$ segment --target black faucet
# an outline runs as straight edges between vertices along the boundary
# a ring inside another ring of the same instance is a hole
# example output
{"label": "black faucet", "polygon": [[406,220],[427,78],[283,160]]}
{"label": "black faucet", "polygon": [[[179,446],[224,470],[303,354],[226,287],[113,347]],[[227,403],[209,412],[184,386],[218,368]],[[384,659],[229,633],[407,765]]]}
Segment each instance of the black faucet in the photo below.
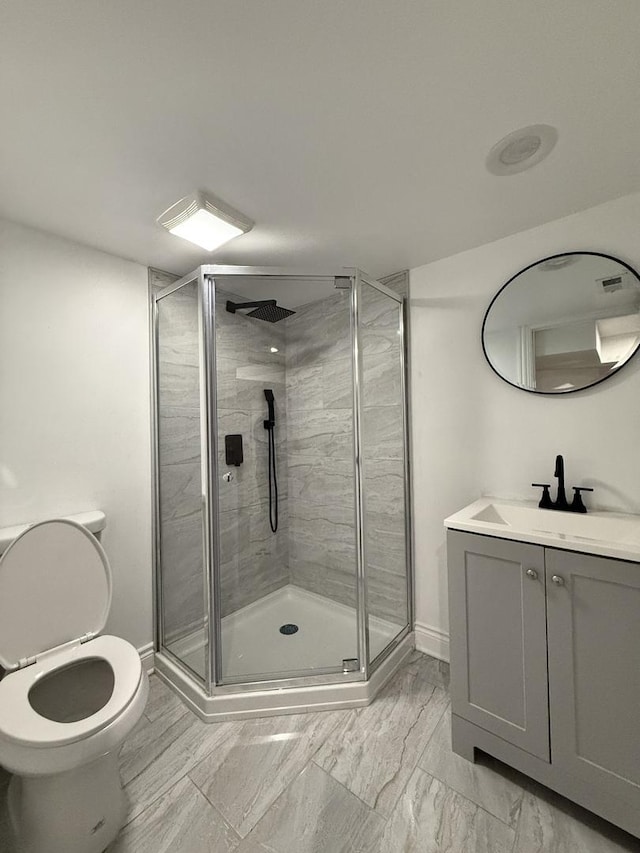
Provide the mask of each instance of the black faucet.
{"label": "black faucet", "polygon": [[554,475],[558,479],[557,490],[557,495],[554,507],[556,509],[566,511],[570,508],[566,498],[564,478],[564,460],[562,455],[557,455],[556,457]]}
{"label": "black faucet", "polygon": [[557,493],[556,502],[552,500],[549,492],[550,484],[531,484],[535,487],[540,487],[544,490],[541,499],[538,505],[540,508],[582,513],[588,512],[581,498],[581,492],[586,491],[593,491],[593,488],[583,487],[572,487],[574,492],[573,500],[571,504],[567,501],[565,490],[564,473],[564,460],[562,455],[556,455],[554,476],[558,478]]}

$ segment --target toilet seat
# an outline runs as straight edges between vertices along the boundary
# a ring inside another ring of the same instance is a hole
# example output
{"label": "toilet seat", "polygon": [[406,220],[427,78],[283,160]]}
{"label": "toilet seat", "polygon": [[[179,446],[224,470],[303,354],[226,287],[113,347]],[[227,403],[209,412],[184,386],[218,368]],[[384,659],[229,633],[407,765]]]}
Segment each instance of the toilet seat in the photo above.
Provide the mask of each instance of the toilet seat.
{"label": "toilet seat", "polygon": [[[9,671],[0,684],[0,744],[12,744],[17,747],[52,748],[78,743],[105,729],[124,712],[136,695],[143,675],[139,653],[126,640],[112,636],[98,636],[104,627],[111,603],[112,587],[111,571],[105,552],[94,536],[78,523],[67,519],[55,519],[32,525],[17,537],[0,558],[0,664]],[[113,691],[103,706],[83,719],[73,722],[61,722],[47,718],[31,707],[30,694],[40,680],[70,666],[93,659],[105,661],[113,672]]]}
{"label": "toilet seat", "polygon": [[111,570],[107,556],[96,538],[79,523],[59,518],[31,525],[11,543],[0,559],[0,664],[7,670],[19,669],[34,663],[40,655],[47,654],[75,640],[88,640],[98,635],[104,628],[111,605]]}
{"label": "toilet seat", "polygon": [[16,538],[0,558],[0,665],[10,671],[34,664],[37,659],[75,641],[86,641],[100,634],[104,628],[111,604],[112,592],[112,577],[108,559],[98,540],[81,525],[68,519],[56,519],[32,525]]}
{"label": "toilet seat", "polygon": [[[36,748],[63,746],[82,740],[103,729],[123,712],[135,696],[142,676],[142,664],[137,650],[125,640],[114,636],[104,635],[87,642],[62,649],[23,669],[8,674],[0,683],[0,738],[19,744]],[[34,710],[29,701],[29,692],[41,678],[71,664],[90,659],[101,659],[107,662],[113,671],[114,683],[112,695],[103,707],[93,714],[79,721],[70,723],[58,722],[43,717]]]}

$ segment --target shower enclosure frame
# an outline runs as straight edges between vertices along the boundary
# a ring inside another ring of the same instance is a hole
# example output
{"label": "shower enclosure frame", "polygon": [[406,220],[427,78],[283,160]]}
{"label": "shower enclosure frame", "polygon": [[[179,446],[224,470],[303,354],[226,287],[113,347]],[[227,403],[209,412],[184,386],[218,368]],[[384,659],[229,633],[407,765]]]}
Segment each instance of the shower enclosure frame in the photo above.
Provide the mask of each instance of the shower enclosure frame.
{"label": "shower enclosure frame", "polygon": [[[196,713],[206,720],[298,711],[302,708],[347,707],[367,704],[413,648],[414,575],[413,562],[406,306],[403,297],[357,268],[319,271],[291,268],[204,265],[151,295],[152,452],[153,500],[153,579],[156,668],[160,676],[179,692]],[[215,278],[237,276],[313,277],[350,279],[350,322],[353,395],[353,431],[356,547],[356,601],[358,670],[346,672],[331,668],[285,672],[265,680],[247,680],[239,677],[222,680],[219,509],[216,350]],[[203,537],[205,672],[204,678],[184,663],[164,642],[161,572],[158,377],[158,302],[192,282],[198,285],[198,339],[200,395],[200,432]],[[362,402],[363,355],[359,333],[363,284],[371,287],[398,303],[400,321],[401,397],[403,428],[404,487],[407,606],[405,625],[372,661],[369,657],[369,646],[366,557],[367,523],[363,469]],[[354,686],[342,702],[336,696],[315,698],[314,688]],[[261,702],[260,698],[285,690],[297,694],[290,708],[280,703]],[[220,712],[206,708],[206,700],[216,696],[223,700]],[[253,693],[258,701],[241,702]]]}

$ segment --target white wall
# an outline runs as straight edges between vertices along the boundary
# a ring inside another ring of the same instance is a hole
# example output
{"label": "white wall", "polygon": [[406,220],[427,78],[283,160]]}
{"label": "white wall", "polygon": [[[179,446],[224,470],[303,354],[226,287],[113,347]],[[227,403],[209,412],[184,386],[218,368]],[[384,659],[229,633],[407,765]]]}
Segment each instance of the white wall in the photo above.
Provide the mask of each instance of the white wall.
{"label": "white wall", "polygon": [[587,485],[596,488],[589,505],[640,513],[640,355],[604,384],[589,390],[554,398],[534,395],[509,386],[492,372],[482,354],[480,331],[484,312],[494,293],[519,269],[539,259],[562,251],[593,250],[613,254],[640,270],[640,192],[545,225],[410,271],[413,450],[417,640],[423,649],[446,656],[448,630],[444,518],[483,494],[513,498],[535,499],[530,483],[552,480],[555,454],[564,453],[568,485]]}
{"label": "white wall", "polygon": [[150,452],[147,270],[143,266],[0,220],[0,526],[100,508],[108,515],[103,540],[114,574],[114,600],[106,631],[125,637],[140,649],[152,641]]}

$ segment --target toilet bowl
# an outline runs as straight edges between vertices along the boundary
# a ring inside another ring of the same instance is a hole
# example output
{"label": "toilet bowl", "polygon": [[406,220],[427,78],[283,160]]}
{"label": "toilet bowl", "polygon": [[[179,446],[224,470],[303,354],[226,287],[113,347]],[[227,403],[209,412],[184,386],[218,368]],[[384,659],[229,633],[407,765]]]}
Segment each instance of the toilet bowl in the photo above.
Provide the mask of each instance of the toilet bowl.
{"label": "toilet bowl", "polygon": [[117,763],[118,750],[142,715],[148,696],[148,680],[136,649],[122,638],[102,634],[111,603],[111,572],[107,558],[97,539],[79,524],[64,518],[35,524],[16,538],[0,559],[0,665],[8,671],[0,683],[0,764],[14,774],[9,789],[9,812],[18,850],[27,853],[101,853],[116,836],[125,820],[126,806]]}

